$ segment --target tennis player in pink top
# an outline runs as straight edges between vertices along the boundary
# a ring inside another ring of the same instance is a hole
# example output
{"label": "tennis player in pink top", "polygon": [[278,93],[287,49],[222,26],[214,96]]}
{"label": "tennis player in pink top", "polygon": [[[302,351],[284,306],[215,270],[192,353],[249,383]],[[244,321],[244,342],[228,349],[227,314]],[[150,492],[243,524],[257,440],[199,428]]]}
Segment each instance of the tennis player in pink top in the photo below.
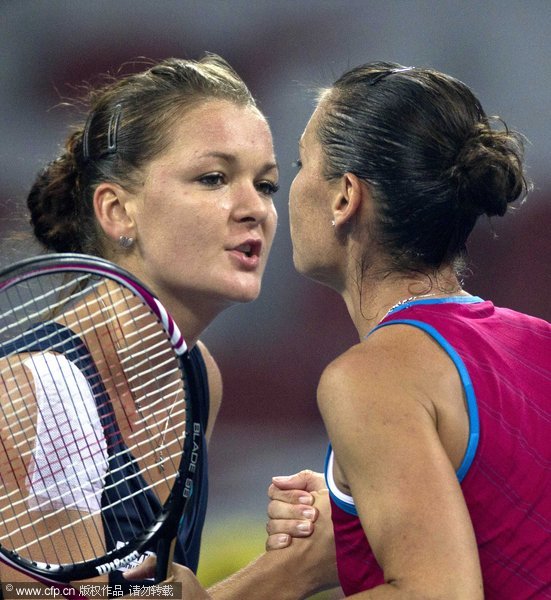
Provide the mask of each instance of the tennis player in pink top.
{"label": "tennis player in pink top", "polygon": [[[524,198],[530,186],[524,176],[522,138],[498,120],[488,117],[467,85],[436,70],[373,62],[350,70],[324,91],[300,141],[300,169],[290,191],[290,213],[295,265],[299,272],[337,291],[344,299],[360,341],[326,367],[318,386],[318,403],[330,440],[325,477],[308,471],[286,478],[275,478],[270,491],[268,548],[300,554],[305,545],[325,544],[325,565],[336,551],[339,582],[346,596],[361,599],[525,600],[551,598],[551,325],[543,320],[500,307],[466,292],[461,285],[468,238],[479,216],[503,216],[512,202]],[[327,509],[329,495],[334,536],[317,537]],[[335,579],[331,568],[318,569],[319,588]],[[282,533],[294,522],[298,529],[294,538]]]}

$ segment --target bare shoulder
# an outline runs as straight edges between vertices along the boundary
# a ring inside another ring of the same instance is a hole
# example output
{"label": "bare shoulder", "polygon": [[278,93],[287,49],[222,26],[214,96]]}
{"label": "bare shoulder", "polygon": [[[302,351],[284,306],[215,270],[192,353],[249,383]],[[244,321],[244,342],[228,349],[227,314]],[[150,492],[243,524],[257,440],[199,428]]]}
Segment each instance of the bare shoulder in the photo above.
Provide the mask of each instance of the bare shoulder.
{"label": "bare shoulder", "polygon": [[420,402],[435,417],[436,408],[434,403],[444,390],[447,394],[457,388],[457,375],[449,357],[431,337],[419,329],[407,325],[397,324],[379,329],[360,343],[353,346],[328,365],[322,375],[318,389],[318,400],[321,411],[337,397],[340,403],[352,403],[359,397],[363,406],[367,403],[377,403],[379,398],[384,397],[387,405],[398,402],[402,405],[409,400]]}
{"label": "bare shoulder", "polygon": [[25,360],[30,356],[26,354],[22,354],[0,359],[0,402],[2,409],[0,416],[16,425],[20,422],[20,418],[16,414],[24,405],[28,412],[35,404],[35,391],[32,382],[33,380],[25,364]]}
{"label": "bare shoulder", "polygon": [[213,356],[207,347],[200,339],[197,343],[197,347],[198,347],[204,360],[208,375],[209,379],[209,385],[214,384],[217,379],[221,387],[221,377],[220,370]]}

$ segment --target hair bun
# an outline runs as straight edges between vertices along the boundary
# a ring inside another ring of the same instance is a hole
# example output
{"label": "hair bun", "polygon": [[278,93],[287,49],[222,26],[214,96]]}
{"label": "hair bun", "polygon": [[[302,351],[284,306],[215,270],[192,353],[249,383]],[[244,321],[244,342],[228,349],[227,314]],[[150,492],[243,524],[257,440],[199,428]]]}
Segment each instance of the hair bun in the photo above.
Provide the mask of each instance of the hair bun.
{"label": "hair bun", "polygon": [[46,249],[58,252],[77,252],[81,251],[78,235],[75,224],[75,195],[78,188],[78,172],[73,154],[66,152],[45,167],[37,177],[27,197],[27,203],[30,213],[30,221],[37,239]]}
{"label": "hair bun", "polygon": [[527,193],[528,185],[524,175],[522,166],[524,150],[521,135],[506,130],[502,131],[493,130],[487,124],[481,124],[474,133],[464,144],[456,159],[455,165],[452,169],[452,176],[457,182],[457,200],[462,210],[473,215],[502,216],[506,213],[508,205]]}

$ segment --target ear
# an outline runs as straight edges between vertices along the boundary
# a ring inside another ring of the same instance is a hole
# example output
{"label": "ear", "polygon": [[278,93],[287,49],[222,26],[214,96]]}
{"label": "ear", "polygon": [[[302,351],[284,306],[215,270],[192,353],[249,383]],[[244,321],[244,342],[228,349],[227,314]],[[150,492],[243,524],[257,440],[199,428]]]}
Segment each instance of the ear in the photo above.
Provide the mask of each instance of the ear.
{"label": "ear", "polygon": [[346,173],[342,176],[338,191],[332,203],[333,219],[335,223],[335,227],[338,228],[351,222],[359,213],[366,202],[371,201],[371,195],[367,185],[355,175],[351,173]]}
{"label": "ear", "polygon": [[127,192],[119,186],[110,182],[104,182],[98,185],[94,193],[93,201],[95,214],[99,224],[108,238],[115,242],[119,240],[120,236],[135,237],[135,224],[131,213],[129,200]]}

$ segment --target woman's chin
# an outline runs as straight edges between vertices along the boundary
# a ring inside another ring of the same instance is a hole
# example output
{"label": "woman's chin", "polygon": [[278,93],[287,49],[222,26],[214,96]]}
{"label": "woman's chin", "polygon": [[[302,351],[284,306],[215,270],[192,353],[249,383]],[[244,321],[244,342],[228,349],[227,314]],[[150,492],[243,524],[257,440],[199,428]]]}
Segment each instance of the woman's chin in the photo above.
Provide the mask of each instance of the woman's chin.
{"label": "woman's chin", "polygon": [[259,288],[255,290],[251,290],[243,291],[235,296],[234,303],[240,303],[244,304],[249,303],[255,301],[259,297],[260,293],[260,289]]}
{"label": "woman's chin", "polygon": [[249,303],[257,299],[260,294],[261,287],[257,284],[253,285],[235,285],[234,281],[232,285],[224,286],[215,290],[211,288],[205,293],[204,302],[207,303],[211,302],[219,306],[228,307],[237,304],[244,304]]}

